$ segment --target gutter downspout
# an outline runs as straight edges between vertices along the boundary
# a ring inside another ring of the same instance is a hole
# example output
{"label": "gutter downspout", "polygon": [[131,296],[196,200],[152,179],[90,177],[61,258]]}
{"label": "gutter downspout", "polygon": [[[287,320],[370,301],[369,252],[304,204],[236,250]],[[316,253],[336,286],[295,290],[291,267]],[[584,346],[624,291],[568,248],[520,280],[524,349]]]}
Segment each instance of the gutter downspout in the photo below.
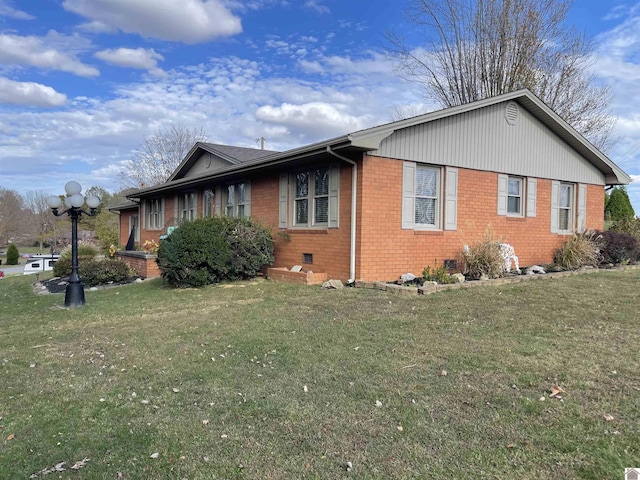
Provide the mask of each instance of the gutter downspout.
{"label": "gutter downspout", "polygon": [[350,278],[347,283],[351,283],[355,281],[356,269],[356,229],[357,189],[357,163],[333,151],[330,145],[327,145],[326,149],[329,154],[351,165],[352,165],[352,190],[351,194],[352,198],[351,211],[351,229],[350,252]]}

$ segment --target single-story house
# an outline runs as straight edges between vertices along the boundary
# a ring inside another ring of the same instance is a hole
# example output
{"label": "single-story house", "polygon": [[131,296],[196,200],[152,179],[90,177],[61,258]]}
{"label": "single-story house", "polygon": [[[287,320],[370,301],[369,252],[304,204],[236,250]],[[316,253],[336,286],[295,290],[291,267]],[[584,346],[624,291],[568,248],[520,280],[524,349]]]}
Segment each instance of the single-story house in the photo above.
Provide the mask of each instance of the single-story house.
{"label": "single-story house", "polygon": [[513,246],[521,265],[552,262],[554,251],[576,231],[603,228],[605,187],[630,183],[628,175],[528,90],[522,90],[350,133],[346,135],[282,152],[274,152],[198,142],[166,182],[128,194],[129,203],[120,209],[120,241],[125,244],[133,227],[139,226],[138,242],[157,239],[178,222],[215,215],[252,216],[271,228],[276,242],[275,267],[301,265],[307,270],[326,272],[331,279],[394,280],[404,273],[421,274],[425,266],[441,266],[445,260],[457,260],[464,245],[482,240],[489,225],[494,236]]}

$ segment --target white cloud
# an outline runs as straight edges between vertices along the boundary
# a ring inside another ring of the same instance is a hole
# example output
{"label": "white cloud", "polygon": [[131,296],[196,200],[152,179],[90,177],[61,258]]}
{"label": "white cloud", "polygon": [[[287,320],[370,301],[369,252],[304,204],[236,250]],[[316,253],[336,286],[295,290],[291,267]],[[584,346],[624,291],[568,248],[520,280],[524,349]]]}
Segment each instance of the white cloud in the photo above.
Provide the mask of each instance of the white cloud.
{"label": "white cloud", "polygon": [[20,20],[33,20],[35,17],[31,15],[24,11],[18,10],[11,6],[11,2],[4,1],[0,0],[0,17],[9,17]]}
{"label": "white cloud", "polygon": [[307,0],[304,4],[305,8],[314,10],[318,13],[323,14],[327,14],[331,13],[330,9],[326,6],[321,4],[321,0]]}
{"label": "white cloud", "polygon": [[[0,63],[18,65],[27,65],[45,69],[64,71],[85,77],[99,76],[99,71],[95,68],[85,64],[77,59],[74,52],[70,50],[65,53],[53,47],[53,43],[59,43],[63,37],[54,32],[50,32],[46,37],[21,36],[6,34],[0,34]],[[74,37],[65,37],[69,39]]]}
{"label": "white cloud", "polygon": [[319,61],[315,61],[299,60],[298,65],[303,72],[307,73],[324,74],[326,69],[321,65]]}
{"label": "white cloud", "polygon": [[57,92],[51,87],[32,82],[19,82],[0,77],[0,103],[15,105],[23,105],[39,107],[54,107],[63,105],[66,101],[66,95]]}
{"label": "white cloud", "polygon": [[159,60],[164,60],[163,56],[159,54],[153,49],[135,48],[137,49],[125,48],[119,48],[117,49],[109,49],[100,51],[95,53],[96,57],[110,64],[122,67],[148,70],[152,75],[161,76],[166,73],[156,65]]}
{"label": "white cloud", "polygon": [[71,11],[91,20],[91,29],[109,27],[128,33],[135,33],[147,38],[154,38],[193,44],[210,41],[218,37],[239,34],[242,30],[240,19],[227,8],[222,0],[137,0],[133,1],[111,0],[64,0],[63,6],[66,10]]}
{"label": "white cloud", "polygon": [[328,138],[363,129],[366,121],[349,114],[345,105],[338,105],[321,102],[312,102],[304,104],[296,105],[285,103],[277,107],[269,106],[262,106],[256,110],[256,118],[268,123],[284,126],[293,134],[297,136],[301,135],[308,136],[312,131],[314,135],[320,135]]}

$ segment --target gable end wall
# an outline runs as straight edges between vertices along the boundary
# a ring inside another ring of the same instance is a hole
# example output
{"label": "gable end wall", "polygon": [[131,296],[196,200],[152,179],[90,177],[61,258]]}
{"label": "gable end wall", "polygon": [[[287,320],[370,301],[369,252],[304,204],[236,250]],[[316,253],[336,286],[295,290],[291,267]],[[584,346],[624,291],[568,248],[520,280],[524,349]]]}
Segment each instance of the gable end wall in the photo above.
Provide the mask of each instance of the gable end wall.
{"label": "gable end wall", "polygon": [[519,116],[515,125],[508,124],[505,117],[507,101],[491,106],[396,131],[382,142],[379,149],[370,155],[486,171],[499,172],[507,174],[603,185],[605,181],[604,175],[525,109],[518,105]]}

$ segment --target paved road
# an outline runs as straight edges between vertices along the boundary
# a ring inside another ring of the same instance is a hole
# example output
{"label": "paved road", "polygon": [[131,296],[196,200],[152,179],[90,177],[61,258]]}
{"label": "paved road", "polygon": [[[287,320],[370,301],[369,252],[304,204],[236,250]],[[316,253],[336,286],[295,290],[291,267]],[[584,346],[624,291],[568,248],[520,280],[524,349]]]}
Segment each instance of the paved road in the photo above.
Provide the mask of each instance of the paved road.
{"label": "paved road", "polygon": [[23,273],[24,269],[24,265],[14,265],[10,266],[0,265],[0,271],[3,271],[5,276],[12,274],[21,273]]}

